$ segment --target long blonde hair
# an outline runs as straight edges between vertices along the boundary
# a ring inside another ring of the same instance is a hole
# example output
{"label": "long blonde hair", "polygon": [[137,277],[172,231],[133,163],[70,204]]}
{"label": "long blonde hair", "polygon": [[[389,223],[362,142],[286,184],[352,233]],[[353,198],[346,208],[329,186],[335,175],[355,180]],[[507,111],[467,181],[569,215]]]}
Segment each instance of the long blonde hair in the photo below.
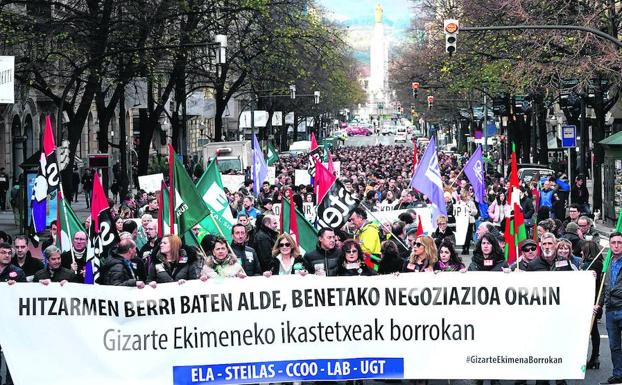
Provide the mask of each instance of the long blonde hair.
{"label": "long blonde hair", "polygon": [[283,233],[278,236],[276,241],[272,249],[272,256],[275,257],[280,254],[279,243],[283,240],[285,240],[291,244],[291,254],[294,259],[300,256],[300,250],[295,240],[291,235],[287,233]]}
{"label": "long blonde hair", "polygon": [[[424,259],[426,266],[431,266],[438,261],[438,254],[436,245],[433,238],[428,236],[422,235],[417,238],[415,242],[419,242],[423,244],[424,250]],[[409,257],[409,263],[415,264],[418,258],[415,253],[416,249],[414,247]]]}
{"label": "long blonde hair", "polygon": [[176,262],[179,260],[179,257],[181,253],[182,242],[180,237],[176,235],[167,235],[162,238],[168,238],[168,239],[170,246],[170,255],[172,260]]}

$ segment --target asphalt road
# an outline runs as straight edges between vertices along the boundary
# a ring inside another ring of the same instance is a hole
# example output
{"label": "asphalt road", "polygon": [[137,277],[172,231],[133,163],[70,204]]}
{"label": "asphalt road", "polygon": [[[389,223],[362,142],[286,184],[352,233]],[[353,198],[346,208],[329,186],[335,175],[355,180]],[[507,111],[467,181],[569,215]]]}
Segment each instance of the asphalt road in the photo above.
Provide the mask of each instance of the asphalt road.
{"label": "asphalt road", "polygon": [[[385,145],[395,145],[394,135],[385,135],[387,136],[379,135],[371,135],[369,136],[356,136],[348,137],[345,143],[346,146],[361,146],[376,145],[380,144]],[[396,144],[404,144],[408,146],[412,146],[412,142],[409,140],[405,143],[400,142]]]}

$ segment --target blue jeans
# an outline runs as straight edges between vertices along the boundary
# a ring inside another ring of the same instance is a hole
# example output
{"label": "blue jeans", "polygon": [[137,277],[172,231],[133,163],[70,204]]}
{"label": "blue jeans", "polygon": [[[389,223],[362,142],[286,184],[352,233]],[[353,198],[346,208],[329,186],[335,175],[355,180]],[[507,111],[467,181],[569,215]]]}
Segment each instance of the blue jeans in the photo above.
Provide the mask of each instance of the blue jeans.
{"label": "blue jeans", "polygon": [[615,310],[606,312],[606,324],[610,348],[613,367],[613,376],[618,377],[622,377],[622,310]]}

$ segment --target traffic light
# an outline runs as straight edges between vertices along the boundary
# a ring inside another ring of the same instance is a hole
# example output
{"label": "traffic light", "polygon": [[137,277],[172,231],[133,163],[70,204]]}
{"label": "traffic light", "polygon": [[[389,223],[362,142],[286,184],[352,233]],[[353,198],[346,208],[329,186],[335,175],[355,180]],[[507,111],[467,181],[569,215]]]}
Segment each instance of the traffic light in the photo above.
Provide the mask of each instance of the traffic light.
{"label": "traffic light", "polygon": [[416,98],[417,98],[418,88],[419,90],[420,84],[419,82],[412,82],[411,86],[412,86],[413,97]]}
{"label": "traffic light", "polygon": [[433,106],[434,96],[430,95],[427,98],[428,106],[428,110],[431,110]]}
{"label": "traffic light", "polygon": [[451,56],[456,50],[457,39],[457,35],[459,30],[459,23],[457,19],[446,19],[444,22],[444,27],[446,47],[446,52]]}

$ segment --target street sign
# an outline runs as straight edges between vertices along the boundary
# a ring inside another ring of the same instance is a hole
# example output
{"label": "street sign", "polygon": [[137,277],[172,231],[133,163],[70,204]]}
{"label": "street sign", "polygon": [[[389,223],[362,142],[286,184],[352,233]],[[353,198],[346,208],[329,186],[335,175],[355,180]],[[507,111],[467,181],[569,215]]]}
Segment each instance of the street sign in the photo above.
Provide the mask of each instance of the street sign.
{"label": "street sign", "polygon": [[566,148],[575,147],[576,147],[576,126],[574,125],[564,125],[561,127],[562,133],[562,147]]}

